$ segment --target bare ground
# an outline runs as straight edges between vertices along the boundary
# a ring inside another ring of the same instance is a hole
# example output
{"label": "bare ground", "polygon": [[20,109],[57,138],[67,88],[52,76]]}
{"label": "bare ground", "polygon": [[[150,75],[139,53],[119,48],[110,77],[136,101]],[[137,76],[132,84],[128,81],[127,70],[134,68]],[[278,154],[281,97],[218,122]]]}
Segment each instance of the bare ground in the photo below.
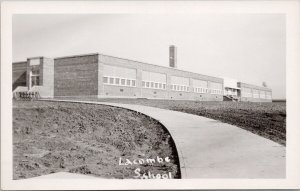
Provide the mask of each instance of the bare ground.
{"label": "bare ground", "polygon": [[[140,168],[142,173],[150,171],[154,174],[171,172],[174,178],[181,178],[177,153],[173,140],[165,128],[155,120],[151,119],[144,115],[134,112],[119,108],[99,105],[72,103],[64,103],[40,101],[13,101],[13,179],[22,179],[62,171],[84,174],[106,178],[116,178],[120,179],[129,178],[133,178],[135,169]],[[160,163],[132,165],[119,165],[119,157],[126,158],[131,160],[140,158],[144,159],[159,157],[170,157],[171,163]]]}
{"label": "bare ground", "polygon": [[104,102],[111,102],[129,104],[135,104],[155,107],[189,113],[210,118],[234,125],[274,141],[282,145],[286,145],[286,103],[284,102],[257,103],[249,102],[226,102],[221,101],[209,102],[174,100],[160,100],[138,99],[112,99],[88,99],[90,100]]}

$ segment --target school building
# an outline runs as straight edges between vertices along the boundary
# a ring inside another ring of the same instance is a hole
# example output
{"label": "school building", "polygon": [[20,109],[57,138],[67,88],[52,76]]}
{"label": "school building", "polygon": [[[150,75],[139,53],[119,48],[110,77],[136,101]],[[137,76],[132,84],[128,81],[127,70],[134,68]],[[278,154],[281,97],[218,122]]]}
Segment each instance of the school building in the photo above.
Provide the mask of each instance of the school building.
{"label": "school building", "polygon": [[272,102],[272,90],[268,88],[257,86],[223,78],[204,75],[196,73],[180,70],[177,67],[177,51],[175,46],[169,46],[169,67],[160,66],[96,53],[92,54],[70,56],[55,58],[38,57],[28,58],[26,61],[13,63],[13,93],[22,92],[37,92],[43,98],[80,97],[93,97],[104,98],[108,97],[125,98],[139,98],[181,100],[218,101],[239,101],[262,102]]}

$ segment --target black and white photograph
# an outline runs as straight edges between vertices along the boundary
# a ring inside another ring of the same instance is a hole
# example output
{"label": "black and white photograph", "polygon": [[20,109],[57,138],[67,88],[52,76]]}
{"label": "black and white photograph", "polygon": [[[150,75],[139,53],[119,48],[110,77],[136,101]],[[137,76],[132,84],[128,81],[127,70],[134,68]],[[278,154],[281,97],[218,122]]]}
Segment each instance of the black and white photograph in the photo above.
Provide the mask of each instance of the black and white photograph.
{"label": "black and white photograph", "polygon": [[[256,1],[257,9],[246,8],[247,0],[243,3],[231,2],[233,6],[227,6],[226,1],[171,1],[117,2],[99,1],[83,3],[85,2],[37,2],[1,2],[1,40],[1,55],[5,57],[1,61],[1,175],[7,189],[100,189],[217,188],[218,179],[222,188],[239,183],[244,188],[263,188],[263,183],[269,188],[299,188],[299,173],[293,172],[299,170],[299,151],[295,148],[300,139],[295,139],[299,134],[297,112],[299,89],[296,76],[295,51],[299,46],[291,34],[296,34],[294,23],[300,16],[293,18],[296,9],[288,13],[281,11],[299,5],[299,1],[285,1],[267,2],[260,7],[261,1]],[[208,12],[206,3],[210,3],[212,9]],[[253,187],[247,185],[246,180],[253,183]],[[263,7],[268,11],[256,11]],[[282,8],[281,4],[286,5],[286,9]],[[238,12],[236,6],[242,7]]]}

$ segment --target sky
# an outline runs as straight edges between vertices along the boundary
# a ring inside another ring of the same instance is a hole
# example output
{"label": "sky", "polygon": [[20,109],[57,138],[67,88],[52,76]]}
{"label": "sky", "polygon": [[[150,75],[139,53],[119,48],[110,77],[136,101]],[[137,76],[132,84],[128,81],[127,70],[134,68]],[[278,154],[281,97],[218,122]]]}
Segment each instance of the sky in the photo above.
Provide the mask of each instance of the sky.
{"label": "sky", "polygon": [[52,58],[80,54],[99,53],[164,66],[169,66],[169,46],[174,44],[177,48],[177,64],[179,69],[217,77],[223,77],[236,79],[245,83],[260,85],[264,82],[273,90],[273,99],[286,99],[286,83],[285,24],[285,16],[281,14],[184,14],[121,14],[73,15],[46,15],[30,14],[13,16],[13,61],[23,61],[30,57],[43,56]]}

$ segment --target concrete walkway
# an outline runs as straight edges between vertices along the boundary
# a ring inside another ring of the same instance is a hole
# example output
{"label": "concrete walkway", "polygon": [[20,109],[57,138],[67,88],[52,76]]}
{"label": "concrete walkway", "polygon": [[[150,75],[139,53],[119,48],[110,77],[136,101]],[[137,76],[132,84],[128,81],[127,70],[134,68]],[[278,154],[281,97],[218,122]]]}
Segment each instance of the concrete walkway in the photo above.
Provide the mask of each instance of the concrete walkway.
{"label": "concrete walkway", "polygon": [[259,136],[235,126],[224,123],[203,117],[185,113],[162,109],[144,106],[114,103],[79,101],[69,101],[73,102],[94,103],[125,108],[143,113],[161,122],[169,131],[175,142],[178,151],[180,162],[182,178],[285,178],[285,147],[274,142]]}
{"label": "concrete walkway", "polygon": [[[98,180],[99,178],[104,179],[106,178],[103,178],[94,176],[81,174],[65,172],[56,172],[58,173],[54,173],[40,176],[29,178],[32,179],[96,179]],[[21,179],[24,180],[26,181],[26,179]]]}

